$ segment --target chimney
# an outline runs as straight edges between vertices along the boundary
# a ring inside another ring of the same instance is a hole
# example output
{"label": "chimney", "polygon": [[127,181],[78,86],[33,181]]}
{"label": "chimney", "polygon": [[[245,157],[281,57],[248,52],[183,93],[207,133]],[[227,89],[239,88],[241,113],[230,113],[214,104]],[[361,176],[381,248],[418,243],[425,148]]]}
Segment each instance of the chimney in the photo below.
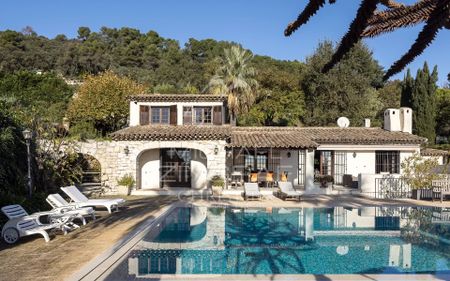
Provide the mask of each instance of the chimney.
{"label": "chimney", "polygon": [[371,120],[369,118],[365,118],[364,121],[364,127],[368,128],[371,127]]}
{"label": "chimney", "polygon": [[390,108],[385,110],[384,115],[384,129],[388,131],[402,131],[401,127],[400,116],[400,111],[401,110],[397,109]]}
{"label": "chimney", "polygon": [[400,115],[401,131],[404,132],[411,134],[412,134],[412,109],[407,107],[401,107],[400,110]]}

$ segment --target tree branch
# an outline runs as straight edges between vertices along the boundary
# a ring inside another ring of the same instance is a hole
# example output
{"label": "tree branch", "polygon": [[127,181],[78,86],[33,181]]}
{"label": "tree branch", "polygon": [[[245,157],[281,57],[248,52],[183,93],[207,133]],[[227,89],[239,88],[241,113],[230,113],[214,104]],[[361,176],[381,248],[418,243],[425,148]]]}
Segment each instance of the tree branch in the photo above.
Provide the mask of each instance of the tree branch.
{"label": "tree branch", "polygon": [[295,31],[302,25],[306,23],[320,8],[322,8],[325,3],[325,0],[310,0],[305,9],[301,12],[296,20],[290,23],[287,27],[284,32],[285,36],[289,36]]}
{"label": "tree branch", "polygon": [[426,24],[422,30],[419,34],[415,42],[411,47],[406,54],[405,54],[397,61],[392,65],[383,78],[385,81],[393,75],[399,72],[408,64],[421,54],[425,49],[434,39],[439,30],[444,27],[447,22],[450,15],[450,0],[441,0],[435,8],[431,14]]}
{"label": "tree branch", "polygon": [[357,12],[356,17],[351,24],[349,30],[346,35],[342,38],[341,42],[336,52],[334,53],[330,62],[326,64],[322,70],[322,72],[326,73],[338,63],[342,59],[345,54],[349,52],[354,45],[358,42],[364,29],[367,27],[368,21],[373,15],[375,11],[380,0],[363,0]]}

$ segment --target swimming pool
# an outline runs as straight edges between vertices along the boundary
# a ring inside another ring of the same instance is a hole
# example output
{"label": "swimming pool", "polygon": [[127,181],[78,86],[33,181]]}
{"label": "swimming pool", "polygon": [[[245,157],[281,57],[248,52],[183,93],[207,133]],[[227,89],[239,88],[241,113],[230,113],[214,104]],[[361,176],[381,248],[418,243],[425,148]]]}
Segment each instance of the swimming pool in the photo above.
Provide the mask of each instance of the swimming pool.
{"label": "swimming pool", "polygon": [[106,279],[121,280],[140,278],[148,278],[160,275],[254,274],[364,274],[437,273],[448,274],[450,265],[450,210],[435,208],[389,207],[366,207],[357,209],[344,207],[324,208],[268,208],[264,209],[250,208],[210,208],[193,206],[188,208],[176,208],[147,233],[110,272]]}

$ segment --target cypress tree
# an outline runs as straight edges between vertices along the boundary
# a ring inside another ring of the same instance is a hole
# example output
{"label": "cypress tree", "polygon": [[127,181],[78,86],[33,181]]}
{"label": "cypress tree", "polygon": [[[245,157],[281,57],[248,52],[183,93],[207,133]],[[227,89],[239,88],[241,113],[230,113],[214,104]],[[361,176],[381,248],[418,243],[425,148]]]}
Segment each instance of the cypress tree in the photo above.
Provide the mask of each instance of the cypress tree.
{"label": "cypress tree", "polygon": [[410,70],[409,68],[405,77],[402,83],[401,96],[400,106],[403,107],[412,107],[412,94],[414,86],[414,79],[411,75]]}
{"label": "cypress tree", "polygon": [[436,121],[436,94],[437,70],[436,66],[431,74],[426,61],[423,68],[418,70],[412,91],[411,103],[411,107],[413,110],[413,129],[414,133],[427,138],[429,143],[434,143],[436,135],[435,131]]}

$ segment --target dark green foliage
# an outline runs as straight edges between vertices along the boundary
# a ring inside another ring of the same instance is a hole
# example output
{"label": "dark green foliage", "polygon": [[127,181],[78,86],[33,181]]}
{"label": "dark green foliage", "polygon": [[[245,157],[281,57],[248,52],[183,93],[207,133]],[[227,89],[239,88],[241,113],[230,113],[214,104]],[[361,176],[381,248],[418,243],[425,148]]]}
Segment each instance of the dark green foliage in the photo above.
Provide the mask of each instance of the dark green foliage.
{"label": "dark green foliage", "polygon": [[91,32],[89,28],[87,27],[79,27],[78,32],[78,38],[82,40],[86,40],[89,36]]}
{"label": "dark green foliage", "polygon": [[438,77],[437,76],[437,67],[434,67],[433,71],[431,74],[426,61],[423,68],[418,70],[414,80],[408,72],[402,84],[402,106],[407,106],[413,108],[413,133],[427,138],[429,143],[432,144],[435,142],[436,135],[435,131],[436,123],[437,106],[436,95],[437,86],[436,85]]}
{"label": "dark green foliage", "polygon": [[414,79],[411,75],[409,68],[403,82],[402,83],[402,88],[400,105],[403,107],[412,107],[412,97],[414,85]]}
{"label": "dark green foliage", "polygon": [[436,94],[437,102],[437,108],[436,113],[437,111],[436,126],[436,133],[441,136],[449,138],[450,136],[450,89],[444,89],[438,89]]}
{"label": "dark green foliage", "polygon": [[99,132],[96,129],[93,123],[94,122],[82,121],[84,122],[79,122],[74,124],[70,126],[70,130],[69,133],[70,137],[76,139],[84,141],[90,139],[95,139],[100,136]]}
{"label": "dark green foliage", "polygon": [[374,118],[380,109],[382,105],[377,92],[374,87],[381,86],[382,74],[380,65],[372,57],[372,53],[365,45],[358,43],[352,50],[338,65],[325,74],[320,71],[329,60],[334,52],[334,48],[331,42],[323,42],[319,46],[314,54],[307,59],[307,69],[306,74],[301,83],[302,89],[305,94],[305,103],[307,111],[303,122],[310,126],[324,126],[335,125],[338,117],[345,116],[349,118],[352,126],[358,126],[363,124],[364,118]]}
{"label": "dark green foliage", "polygon": [[51,73],[38,74],[26,71],[19,71],[15,73],[0,73],[0,99],[8,102],[4,105],[9,107],[11,111],[18,119],[26,124],[31,124],[34,119],[38,118],[47,122],[60,122],[64,116],[67,104],[73,93],[71,87],[66,84],[64,80]]}
{"label": "dark green foliage", "polygon": [[22,134],[22,128],[18,123],[5,109],[6,108],[5,103],[0,101],[0,197],[6,196],[8,194],[13,193],[22,195],[26,194],[25,184],[26,180],[26,174],[27,168],[26,163],[26,148]]}

